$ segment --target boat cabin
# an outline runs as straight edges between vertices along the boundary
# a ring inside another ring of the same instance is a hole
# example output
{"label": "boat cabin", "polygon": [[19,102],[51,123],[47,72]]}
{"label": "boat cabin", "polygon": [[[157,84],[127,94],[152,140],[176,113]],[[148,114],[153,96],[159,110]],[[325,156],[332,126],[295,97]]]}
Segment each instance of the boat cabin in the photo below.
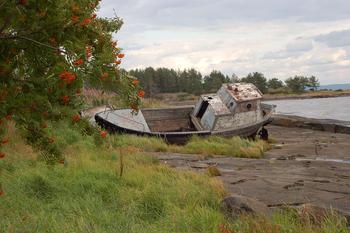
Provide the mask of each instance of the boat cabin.
{"label": "boat cabin", "polygon": [[216,94],[201,95],[199,100],[195,106],[191,116],[192,121],[197,130],[221,131],[229,128],[232,129],[253,124],[262,120],[264,116],[261,106],[262,93],[253,84],[247,83],[237,83],[233,84],[229,83],[227,84],[223,84]]}

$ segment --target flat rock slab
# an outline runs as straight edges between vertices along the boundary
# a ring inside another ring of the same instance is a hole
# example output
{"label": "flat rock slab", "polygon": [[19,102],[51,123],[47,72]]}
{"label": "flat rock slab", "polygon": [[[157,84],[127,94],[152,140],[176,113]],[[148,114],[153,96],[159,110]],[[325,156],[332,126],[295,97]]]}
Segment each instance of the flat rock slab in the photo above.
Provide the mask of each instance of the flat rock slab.
{"label": "flat rock slab", "polygon": [[[221,174],[219,178],[224,182],[227,192],[253,198],[258,200],[264,203],[271,208],[285,205],[298,206],[306,203],[310,203],[317,206],[330,207],[337,209],[350,216],[350,164],[345,162],[337,162],[337,160],[350,161],[350,135],[337,134],[296,128],[286,128],[274,126],[269,126],[270,135],[278,140],[276,143],[283,147],[274,149],[268,152],[265,159],[246,159],[227,157],[206,158],[199,155],[193,155],[166,153],[154,153],[153,155],[172,167],[187,170],[202,172],[206,172],[206,167],[215,165],[219,170]],[[320,143],[324,146],[315,153],[315,148]],[[318,158],[329,159],[325,161],[315,160]]]}
{"label": "flat rock slab", "polygon": [[[215,164],[221,173],[220,179],[224,182],[226,189],[229,193],[233,193],[254,198],[263,202],[270,207],[278,207],[286,204],[296,206],[308,203],[324,206],[331,206],[344,212],[350,213],[350,165],[335,162],[313,161],[275,160],[262,159],[258,160],[251,159],[223,158],[225,157],[200,160],[200,156],[198,157],[197,166],[192,166],[193,154],[191,160],[186,160],[188,155],[168,154],[160,154],[161,160],[173,167],[183,169],[202,172],[206,171],[204,168],[211,164]],[[164,159],[168,156],[170,160]],[[198,166],[198,164],[203,164],[203,166]],[[155,153],[154,156],[158,157]]]}
{"label": "flat rock slab", "polygon": [[350,134],[342,134],[299,128],[289,128],[270,125],[266,127],[269,131],[270,137],[274,139],[277,146],[265,154],[265,158],[290,159],[304,158],[313,159],[319,158],[350,161]]}
{"label": "flat rock slab", "polygon": [[297,127],[305,129],[310,129],[335,133],[339,133],[350,134],[350,121],[343,121],[328,119],[316,119],[297,116],[289,115],[282,115],[278,114],[273,116],[273,120],[270,125],[275,125],[285,127]]}

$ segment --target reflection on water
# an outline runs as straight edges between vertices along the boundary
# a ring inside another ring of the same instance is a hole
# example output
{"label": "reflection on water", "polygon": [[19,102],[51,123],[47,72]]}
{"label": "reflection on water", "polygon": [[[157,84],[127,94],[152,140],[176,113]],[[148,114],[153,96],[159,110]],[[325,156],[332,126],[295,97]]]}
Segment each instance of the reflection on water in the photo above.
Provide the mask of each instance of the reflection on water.
{"label": "reflection on water", "polygon": [[263,101],[266,103],[277,105],[276,112],[282,114],[295,115],[312,118],[321,119],[333,119],[346,121],[350,121],[350,97],[338,97],[334,98],[327,98],[311,99],[289,100]]}

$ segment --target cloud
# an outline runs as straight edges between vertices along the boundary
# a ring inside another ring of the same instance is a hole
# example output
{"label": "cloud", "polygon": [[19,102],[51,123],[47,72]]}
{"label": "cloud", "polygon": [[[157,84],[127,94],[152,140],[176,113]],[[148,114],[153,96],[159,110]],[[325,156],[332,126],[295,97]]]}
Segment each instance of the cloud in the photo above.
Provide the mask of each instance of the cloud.
{"label": "cloud", "polygon": [[308,51],[313,49],[313,47],[312,40],[308,39],[298,38],[297,39],[291,42],[286,45],[286,50],[289,52],[303,52]]}
{"label": "cloud", "polygon": [[119,16],[124,19],[124,25],[116,37],[127,56],[122,65],[127,69],[138,68],[150,66],[157,67],[166,67],[178,69],[195,68],[204,74],[208,73],[213,69],[218,69],[229,75],[235,73],[240,76],[256,71],[262,72],[268,77],[278,77],[283,79],[297,74],[316,75],[323,84],[332,83],[337,79],[343,82],[350,78],[345,74],[350,72],[349,60],[350,56],[350,1],[346,0],[264,0],[166,0],[132,0],[128,1],[114,0],[103,0],[99,15],[109,17],[113,16],[113,7]]}
{"label": "cloud", "polygon": [[313,43],[311,39],[304,38],[300,37],[301,38],[297,38],[286,44],[285,48],[281,50],[277,51],[270,51],[264,54],[262,58],[265,59],[279,59],[296,58],[302,55],[306,52],[311,51],[313,48]]}
{"label": "cloud", "polygon": [[117,13],[123,14],[126,19],[143,24],[150,24],[154,26],[179,26],[188,27],[199,26],[204,27],[215,24],[219,25],[225,22],[254,22],[264,20],[277,20],[289,18],[296,18],[301,21],[314,21],[312,22],[339,20],[349,17],[350,7],[350,2],[347,0],[319,0],[316,2],[313,0],[263,0],[265,1],[257,0],[186,0],[132,0],[128,1],[116,0],[103,0],[104,6],[102,10],[103,14],[109,14],[113,13],[112,9],[116,8]]}
{"label": "cloud", "polygon": [[348,30],[334,31],[327,34],[320,35],[315,37],[315,41],[327,44],[330,47],[337,47],[350,46],[350,29],[346,29]]}

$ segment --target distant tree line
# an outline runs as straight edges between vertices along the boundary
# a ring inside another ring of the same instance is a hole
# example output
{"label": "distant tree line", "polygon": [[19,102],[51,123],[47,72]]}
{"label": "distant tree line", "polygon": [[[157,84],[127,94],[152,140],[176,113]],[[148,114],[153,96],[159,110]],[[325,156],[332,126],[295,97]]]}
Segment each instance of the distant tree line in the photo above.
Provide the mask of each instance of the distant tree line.
{"label": "distant tree line", "polygon": [[297,76],[291,77],[284,81],[275,78],[267,79],[262,73],[256,72],[250,73],[245,77],[240,78],[233,74],[231,76],[225,75],[219,71],[214,70],[208,75],[203,76],[200,72],[192,68],[193,69],[178,70],[166,68],[159,68],[155,69],[151,67],[143,69],[135,69],[128,71],[129,75],[136,77],[140,82],[141,87],[144,89],[148,96],[152,96],[159,93],[168,93],[185,92],[197,95],[206,92],[214,92],[221,87],[223,83],[229,83],[241,82],[252,83],[258,87],[263,93],[300,93],[305,91],[306,89],[317,90],[320,85],[318,79],[314,76],[309,77],[303,76]]}

